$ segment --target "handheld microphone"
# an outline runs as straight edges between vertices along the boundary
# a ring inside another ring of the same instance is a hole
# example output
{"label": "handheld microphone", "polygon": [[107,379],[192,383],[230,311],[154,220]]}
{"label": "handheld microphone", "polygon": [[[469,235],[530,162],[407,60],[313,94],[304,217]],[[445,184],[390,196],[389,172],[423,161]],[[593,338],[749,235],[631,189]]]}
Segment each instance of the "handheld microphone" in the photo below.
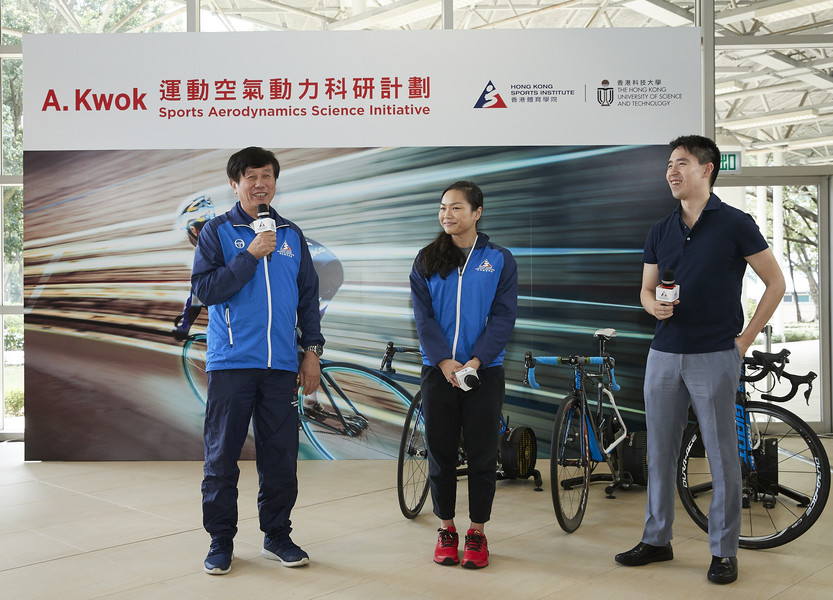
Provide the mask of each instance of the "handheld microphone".
{"label": "handheld microphone", "polygon": [[472,367],[467,367],[456,372],[456,376],[460,387],[463,391],[476,390],[480,387],[480,381],[476,370]]}
{"label": "handheld microphone", "polygon": [[663,302],[672,303],[679,298],[679,294],[680,286],[675,284],[674,272],[670,268],[663,271],[660,284],[656,289],[656,300]]}
{"label": "handheld microphone", "polygon": [[[252,226],[256,234],[266,231],[276,232],[276,224],[275,220],[271,218],[268,204],[259,204],[258,206],[257,213],[258,219],[252,222]],[[267,261],[271,260],[271,252],[267,256]]]}

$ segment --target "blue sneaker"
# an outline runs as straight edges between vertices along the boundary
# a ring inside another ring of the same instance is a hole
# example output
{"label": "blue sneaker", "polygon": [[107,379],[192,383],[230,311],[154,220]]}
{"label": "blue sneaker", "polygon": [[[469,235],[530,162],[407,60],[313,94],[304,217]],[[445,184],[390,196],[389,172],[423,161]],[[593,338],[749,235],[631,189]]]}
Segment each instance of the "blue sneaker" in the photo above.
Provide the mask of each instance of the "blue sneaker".
{"label": "blue sneaker", "polygon": [[264,546],[262,550],[262,555],[266,558],[272,560],[279,560],[284,566],[291,567],[295,567],[305,565],[309,563],[309,555],[299,547],[287,536],[279,538],[275,537],[274,538],[267,535],[264,539]]}
{"label": "blue sneaker", "polygon": [[212,540],[208,554],[204,562],[204,569],[205,573],[213,575],[224,575],[231,571],[231,564],[233,557],[233,541],[229,538],[218,538]]}

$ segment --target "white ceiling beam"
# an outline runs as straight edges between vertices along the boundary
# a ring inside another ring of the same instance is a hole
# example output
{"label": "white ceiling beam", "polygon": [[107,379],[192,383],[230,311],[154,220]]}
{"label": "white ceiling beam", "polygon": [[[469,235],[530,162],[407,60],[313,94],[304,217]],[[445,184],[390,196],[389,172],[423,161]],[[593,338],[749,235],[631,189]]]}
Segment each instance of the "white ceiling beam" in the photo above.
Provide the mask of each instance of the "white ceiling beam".
{"label": "white ceiling beam", "polygon": [[694,19],[694,15],[690,12],[670,2],[663,0],[628,0],[620,5],[669,26],[681,26],[693,24]]}
{"label": "white ceiling beam", "polygon": [[715,39],[715,48],[721,50],[741,48],[755,50],[818,48],[833,48],[833,36],[828,34],[762,35],[729,35],[725,33]]}

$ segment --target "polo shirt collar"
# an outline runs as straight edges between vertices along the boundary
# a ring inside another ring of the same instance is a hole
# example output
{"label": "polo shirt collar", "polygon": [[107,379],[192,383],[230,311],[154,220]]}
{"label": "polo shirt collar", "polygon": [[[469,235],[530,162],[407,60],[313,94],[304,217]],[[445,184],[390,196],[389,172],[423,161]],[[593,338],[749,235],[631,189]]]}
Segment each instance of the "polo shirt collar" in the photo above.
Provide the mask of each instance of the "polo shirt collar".
{"label": "polo shirt collar", "polygon": [[[722,204],[722,202],[712,191],[706,205],[703,210],[704,211],[718,210]],[[675,209],[674,213],[675,211],[681,219],[681,204],[678,204]]]}
{"label": "polo shirt collar", "polygon": [[[706,205],[698,218],[697,222],[699,223],[706,211],[715,211],[719,210],[723,202],[712,192]],[[681,212],[681,204],[678,204],[674,212],[681,227],[685,230],[687,226],[684,223]]]}

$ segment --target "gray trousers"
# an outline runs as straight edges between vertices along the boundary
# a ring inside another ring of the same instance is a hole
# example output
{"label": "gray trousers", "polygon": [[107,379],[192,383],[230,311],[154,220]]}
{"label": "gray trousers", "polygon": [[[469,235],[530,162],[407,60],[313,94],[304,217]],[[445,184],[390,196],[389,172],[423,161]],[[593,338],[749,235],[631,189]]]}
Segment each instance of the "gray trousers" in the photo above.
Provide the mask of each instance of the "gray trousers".
{"label": "gray trousers", "polygon": [[713,480],[713,493],[709,511],[709,542],[712,555],[722,557],[736,556],[741,522],[742,483],[735,422],[735,393],[738,387],[741,362],[739,350],[735,348],[724,351],[700,354],[673,354],[650,349],[647,361],[644,388],[647,430],[648,485],[645,524],[642,542],[658,546],[668,544],[672,538],[676,487],[677,463],[680,451],[682,434],[687,423],[688,407],[692,406],[698,420]]}

